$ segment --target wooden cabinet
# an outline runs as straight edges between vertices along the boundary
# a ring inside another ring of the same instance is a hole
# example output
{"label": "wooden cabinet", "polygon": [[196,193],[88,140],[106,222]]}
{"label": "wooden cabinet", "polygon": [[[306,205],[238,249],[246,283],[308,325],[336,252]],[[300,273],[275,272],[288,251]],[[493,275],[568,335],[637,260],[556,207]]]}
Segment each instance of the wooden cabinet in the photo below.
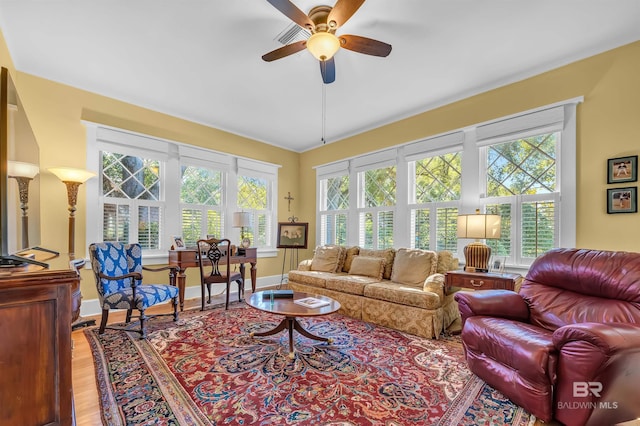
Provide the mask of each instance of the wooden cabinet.
{"label": "wooden cabinet", "polygon": [[68,257],[52,259],[50,269],[38,270],[42,268],[31,266],[0,271],[0,424],[4,426],[61,425],[74,425],[71,360],[71,288],[79,284],[79,277],[75,269],[70,268]]}
{"label": "wooden cabinet", "polygon": [[445,276],[445,287],[452,287],[467,288],[476,290],[493,289],[505,289],[514,291],[517,282],[522,278],[520,274],[506,273],[486,273],[458,271],[448,271]]}

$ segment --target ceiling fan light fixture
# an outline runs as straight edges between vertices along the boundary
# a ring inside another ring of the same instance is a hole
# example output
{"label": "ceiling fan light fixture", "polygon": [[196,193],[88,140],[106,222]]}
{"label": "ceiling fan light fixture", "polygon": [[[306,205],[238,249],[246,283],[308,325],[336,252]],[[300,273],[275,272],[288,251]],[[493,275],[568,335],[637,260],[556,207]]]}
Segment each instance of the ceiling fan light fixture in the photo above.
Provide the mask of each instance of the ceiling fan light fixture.
{"label": "ceiling fan light fixture", "polygon": [[306,47],[313,56],[320,61],[325,61],[331,59],[340,48],[340,41],[335,35],[328,32],[318,32],[311,35],[311,37],[307,40]]}

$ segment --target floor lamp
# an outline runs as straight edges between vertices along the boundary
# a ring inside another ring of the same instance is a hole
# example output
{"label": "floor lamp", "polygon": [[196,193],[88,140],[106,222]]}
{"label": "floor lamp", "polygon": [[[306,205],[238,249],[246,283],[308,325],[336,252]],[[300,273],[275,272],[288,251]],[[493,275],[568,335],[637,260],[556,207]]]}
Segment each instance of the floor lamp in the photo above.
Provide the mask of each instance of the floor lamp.
{"label": "floor lamp", "polygon": [[68,251],[69,255],[74,255],[75,249],[75,215],[78,189],[80,185],[96,175],[96,173],[85,170],[65,167],[61,167],[57,168],[50,168],[49,171],[58,177],[67,187],[69,218],[68,245]]}
{"label": "floor lamp", "polygon": [[13,161],[8,161],[8,177],[16,179],[18,186],[20,203],[20,207],[22,211],[22,234],[21,243],[23,249],[28,248],[29,247],[28,212],[27,214],[28,206],[29,184],[39,172],[39,167],[35,164]]}
{"label": "floor lamp", "polygon": [[[75,215],[78,189],[80,185],[97,174],[86,170],[64,167],[50,168],[49,171],[55,175],[66,185],[67,189],[69,217],[68,246],[69,255],[73,258],[75,250]],[[76,321],[72,323],[72,330],[88,326],[92,326],[96,323],[94,319],[85,319],[79,316]]]}

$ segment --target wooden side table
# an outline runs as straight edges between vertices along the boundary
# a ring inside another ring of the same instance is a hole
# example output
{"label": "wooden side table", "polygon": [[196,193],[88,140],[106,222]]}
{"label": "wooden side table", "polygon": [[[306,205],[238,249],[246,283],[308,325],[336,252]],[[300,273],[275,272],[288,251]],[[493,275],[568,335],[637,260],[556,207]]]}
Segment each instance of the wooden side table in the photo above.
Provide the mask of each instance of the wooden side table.
{"label": "wooden side table", "polygon": [[523,277],[519,274],[513,273],[484,273],[476,272],[454,271],[448,271],[445,276],[445,288],[453,287],[474,289],[474,290],[497,289],[505,289],[515,291],[516,283]]}

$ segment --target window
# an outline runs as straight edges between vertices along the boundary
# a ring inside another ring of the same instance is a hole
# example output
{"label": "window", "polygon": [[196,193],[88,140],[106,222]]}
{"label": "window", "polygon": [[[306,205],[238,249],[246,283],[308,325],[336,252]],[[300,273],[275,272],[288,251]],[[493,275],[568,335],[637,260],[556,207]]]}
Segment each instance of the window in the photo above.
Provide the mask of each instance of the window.
{"label": "window", "polygon": [[501,239],[486,241],[494,254],[507,257],[516,263],[529,263],[539,255],[558,245],[558,223],[556,219],[556,208],[559,203],[559,195],[557,181],[557,156],[560,134],[556,132],[543,134],[502,143],[490,145],[483,149],[486,166],[486,178],[487,196],[485,200],[487,212],[501,215]]}
{"label": "window", "polygon": [[[457,239],[457,217],[459,213],[471,213],[478,209],[501,215],[501,239],[486,241],[496,255],[507,257],[507,266],[525,268],[540,254],[554,247],[575,247],[575,223],[576,211],[575,188],[576,103],[582,102],[579,98],[556,104],[389,149],[318,167],[317,172],[318,191],[317,238],[323,244],[331,243],[357,245],[369,248],[408,247],[435,250],[450,250],[462,259],[462,249],[468,243]],[[350,235],[349,230],[357,230],[358,234]]]}
{"label": "window", "polygon": [[346,245],[348,241],[348,228],[349,190],[349,175],[341,175],[321,179],[319,192],[320,196],[320,209],[319,213],[320,221],[320,244],[331,244]]}
{"label": "window", "polygon": [[380,249],[394,247],[394,217],[396,201],[396,166],[392,165],[368,170],[360,172],[358,176],[359,192],[360,196],[359,209],[360,224],[359,229],[360,238],[358,244],[364,247]]}
{"label": "window", "polygon": [[161,167],[160,160],[104,151],[101,156],[101,203],[103,212],[102,229],[104,241],[118,241],[123,242],[138,241],[144,249],[158,249],[160,245],[161,223],[161,215],[164,205],[161,195],[161,183],[159,177]]}
{"label": "window", "polygon": [[409,167],[411,183],[409,185],[410,190],[409,202],[411,229],[411,247],[432,250],[449,250],[453,252],[457,252],[457,238],[456,234],[458,207],[461,191],[461,177],[462,173],[461,164],[462,152],[454,152],[440,155],[429,156],[419,160],[409,162]]}
{"label": "window", "polygon": [[181,177],[180,198],[183,240],[187,246],[195,246],[198,239],[207,235],[219,237],[223,236],[224,224],[223,219],[224,215],[223,204],[223,171],[200,166],[182,164],[181,169]]}
{"label": "window", "polygon": [[[244,230],[249,233],[254,247],[258,247],[260,255],[275,255],[275,236],[273,232],[276,207],[277,169],[276,165],[235,157],[222,153],[92,124],[86,122],[88,138],[87,162],[90,169],[99,170],[100,179],[87,182],[87,238],[88,242],[103,241],[140,242],[145,256],[166,257],[174,236],[181,235],[187,246],[193,246],[199,238],[211,235],[230,238],[234,242],[240,243],[240,230],[233,227],[229,219],[235,211],[245,210],[252,213],[251,226]],[[94,223],[102,223],[98,229]]]}

